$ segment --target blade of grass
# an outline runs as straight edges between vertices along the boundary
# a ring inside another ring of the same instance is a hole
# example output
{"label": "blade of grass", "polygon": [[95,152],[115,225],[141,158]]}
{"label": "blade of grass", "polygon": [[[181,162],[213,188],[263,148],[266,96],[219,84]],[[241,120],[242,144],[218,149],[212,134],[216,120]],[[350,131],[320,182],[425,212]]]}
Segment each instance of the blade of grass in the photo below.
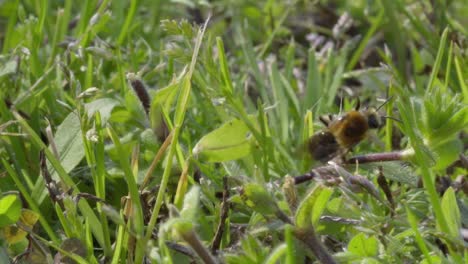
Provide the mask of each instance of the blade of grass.
{"label": "blade of grass", "polygon": [[[260,100],[257,101],[258,115],[258,122],[260,125],[260,129],[262,140],[260,143],[262,145],[264,150],[261,155],[258,155],[258,157],[260,160],[257,164],[260,163],[263,176],[259,181],[261,182],[263,181],[268,182],[270,178],[268,167],[269,160],[268,153],[271,153],[271,151],[268,151],[268,146],[270,146],[267,133],[267,119],[265,111],[262,104]],[[263,157],[261,159],[259,157]]]}
{"label": "blade of grass", "polygon": [[285,240],[287,248],[286,251],[286,258],[285,263],[288,264],[292,264],[296,263],[295,261],[296,251],[293,238],[293,229],[291,225],[286,225],[285,228]]}
{"label": "blade of grass", "polygon": [[[51,151],[47,147],[33,129],[29,125],[26,121],[20,114],[13,110],[13,114],[27,134],[30,136],[31,143],[38,149],[43,149],[47,158],[57,172],[58,175],[62,182],[65,183],[66,187],[74,189],[74,195],[80,192],[77,186],[66,172],[60,163]],[[78,205],[83,215],[88,218],[91,222],[91,226],[94,235],[101,247],[105,246],[101,225],[97,217],[88,203],[85,199],[80,199]]]}
{"label": "blade of grass", "polygon": [[[392,143],[393,125],[393,121],[391,118],[387,118],[385,121],[385,149],[388,152],[392,151]],[[386,108],[386,115],[388,116],[392,116],[393,112],[393,100],[391,100],[387,103]],[[393,95],[393,91],[392,86],[393,88],[392,82],[389,83],[388,93],[387,97],[389,98]]]}
{"label": "blade of grass", "polygon": [[347,56],[346,55],[347,52],[342,52],[338,57],[336,63],[329,62],[330,66],[327,65],[327,67],[334,68],[334,73],[330,85],[326,84],[325,86],[327,90],[327,100],[326,105],[328,109],[330,109],[334,102],[338,89],[340,86],[342,82],[342,77],[346,61],[345,60]]}
{"label": "blade of grass", "polygon": [[55,25],[54,32],[51,45],[52,48],[48,63],[46,68],[49,68],[53,63],[54,62],[57,51],[58,43],[60,35],[60,27],[62,26],[64,13],[63,9],[59,9],[57,12],[57,17]]}
{"label": "blade of grass", "polygon": [[60,222],[66,236],[69,237],[73,237],[73,233],[64,213],[62,209],[58,203],[56,203],[54,207],[58,218]]}
{"label": "blade of grass", "polygon": [[[5,29],[3,43],[3,52],[1,53],[5,54],[8,53],[8,50],[14,48],[12,47],[13,43],[9,43],[13,41],[11,39],[17,23],[17,13],[19,12],[12,12],[9,16],[7,25]],[[18,10],[19,2],[21,1],[17,0],[12,3],[14,3],[12,9],[13,10]]]}
{"label": "blade of grass", "polygon": [[[195,44],[194,51],[189,69],[186,75],[179,84],[179,95],[175,109],[174,122],[174,127],[172,131],[173,135],[167,159],[168,161],[164,170],[154,207],[148,226],[146,234],[142,240],[146,243],[150,238],[153,232],[156,222],[163,200],[172,167],[173,158],[176,153],[179,137],[181,126],[182,126],[187,108],[192,86],[191,85],[191,80],[196,64],[198,55],[202,42],[204,33],[209,20],[208,18],[203,27],[198,33]],[[136,256],[134,260],[141,260],[140,256]]]}
{"label": "blade of grass", "polygon": [[309,49],[308,54],[307,75],[305,95],[303,98],[302,103],[303,108],[301,113],[305,113],[308,109],[309,110],[314,106],[318,104],[317,108],[316,115],[320,113],[321,108],[319,102],[321,94],[323,96],[323,88],[321,78],[319,71],[314,49]]}
{"label": "blade of grass", "polygon": [[450,42],[449,50],[448,51],[447,55],[448,55],[446,72],[445,73],[445,80],[444,84],[441,88],[441,92],[444,94],[449,86],[449,82],[451,75],[451,70],[453,55],[453,42]]}
{"label": "blade of grass", "polygon": [[408,41],[406,31],[402,29],[401,24],[399,20],[397,6],[402,1],[398,0],[395,1],[391,0],[383,0],[379,2],[381,3],[385,11],[385,15],[388,20],[386,24],[386,29],[388,30],[388,34],[386,34],[391,45],[394,47],[395,51],[396,58],[395,58],[398,71],[400,75],[405,81],[407,80],[406,61],[406,51],[407,39]]}
{"label": "blade of grass", "polygon": [[2,158],[2,163],[8,173],[15,183],[17,188],[19,189],[22,195],[27,202],[31,209],[40,216],[39,221],[41,225],[51,240],[55,243],[59,243],[59,239],[55,234],[48,222],[48,218],[43,216],[40,209],[33,198],[31,197],[30,192],[22,183],[18,176],[14,170],[7,161]]}
{"label": "blade of grass", "polygon": [[437,192],[435,186],[432,174],[427,165],[432,163],[426,158],[426,156],[418,147],[418,145],[423,145],[420,138],[417,137],[414,129],[417,125],[414,118],[413,109],[409,108],[410,103],[408,99],[409,97],[404,100],[402,96],[402,100],[397,103],[402,120],[405,133],[407,134],[411,142],[411,145],[414,151],[417,164],[418,164],[421,171],[422,178],[424,187],[429,197],[429,199],[433,208],[436,220],[442,232],[449,233],[448,225],[442,210],[439,197]]}
{"label": "blade of grass", "polygon": [[[280,244],[280,245],[273,249],[272,251],[264,263],[266,264],[270,264],[281,263],[281,261],[280,261],[285,254],[286,254],[288,249],[286,244]],[[295,263],[293,262],[288,262],[291,263]]]}
{"label": "blade of grass", "polygon": [[287,81],[293,80],[292,79],[293,75],[293,71],[295,62],[295,57],[296,45],[294,41],[294,39],[291,39],[287,49],[285,59],[284,57],[285,63],[284,75]]}
{"label": "blade of grass", "polygon": [[219,37],[216,38],[218,52],[219,54],[220,68],[224,84],[223,88],[223,92],[225,96],[230,95],[232,95],[234,89],[232,83],[229,70],[228,67],[224,46],[222,39]]}
{"label": "blade of grass", "polygon": [[461,88],[461,91],[463,95],[465,105],[466,104],[468,104],[468,87],[465,82],[465,78],[463,75],[462,69],[460,65],[460,62],[458,57],[455,57],[454,62],[455,60],[455,67],[457,74],[459,84]]}
{"label": "blade of grass", "polygon": [[406,205],[405,207],[407,215],[408,221],[409,222],[414,234],[416,242],[418,246],[422,252],[426,260],[430,263],[432,263],[432,259],[430,257],[428,248],[421,234],[418,229],[418,220],[416,217]]}
{"label": "blade of grass", "polygon": [[296,120],[301,117],[300,112],[300,105],[299,100],[296,93],[291,85],[288,81],[287,77],[283,76],[280,72],[281,81],[283,85],[285,92],[291,102],[292,106],[293,104],[294,113],[289,113],[293,115],[293,119],[292,121]]}
{"label": "blade of grass", "polygon": [[256,87],[260,94],[262,99],[265,104],[271,104],[269,96],[269,92],[267,91],[266,84],[264,80],[265,79],[259,67],[258,63],[256,59],[255,53],[249,38],[246,38],[243,32],[239,32],[238,34],[241,41],[241,45],[244,56],[251,70],[255,80],[257,84]]}
{"label": "blade of grass", "polygon": [[426,89],[427,93],[427,95],[431,95],[433,91],[434,83],[438,73],[439,73],[439,69],[441,65],[445,49],[446,41],[449,29],[447,27],[443,32],[441,37],[440,39],[438,51],[436,57],[428,82]]}
{"label": "blade of grass", "polygon": [[275,37],[281,28],[287,17],[288,17],[292,7],[294,6],[296,1],[292,1],[294,2],[290,3],[284,12],[283,15],[276,24],[275,28],[271,34],[269,35],[267,40],[264,44],[261,51],[259,53],[257,57],[257,59],[259,59],[263,58],[266,52],[271,45]]}
{"label": "blade of grass", "polygon": [[[98,110],[95,114],[94,123],[97,136],[97,142],[93,143],[88,140],[85,133],[82,134],[84,146],[85,146],[85,156],[93,178],[95,192],[97,197],[101,199],[105,200],[106,196],[105,186],[106,176],[105,167],[104,144],[104,135],[102,126],[101,121],[100,113]],[[112,251],[110,238],[109,227],[106,215],[102,210],[102,203],[96,203],[96,207],[101,221],[105,245],[107,246],[103,248],[105,256],[111,256]],[[94,151],[92,146],[95,146]]]}
{"label": "blade of grass", "polygon": [[143,211],[137,185],[136,183],[136,179],[132,170],[128,157],[129,155],[123,151],[121,143],[119,138],[116,133],[111,126],[107,126],[107,131],[109,135],[116,147],[118,151],[119,155],[119,159],[121,167],[124,172],[124,175],[130,195],[130,197],[132,204],[132,218],[131,216],[132,227],[135,231],[137,238],[137,244],[135,250],[135,263],[141,263],[144,253],[146,250],[146,245],[145,241],[141,239],[144,234],[144,226]]}
{"label": "blade of grass", "polygon": [[281,142],[286,142],[289,136],[288,129],[289,123],[289,108],[287,98],[285,94],[284,88],[281,81],[279,71],[276,63],[272,63],[270,71],[270,82],[273,89],[273,95],[276,115],[275,118],[277,121],[275,123],[273,119],[273,126],[277,126],[276,128],[277,134],[279,134]]}
{"label": "blade of grass", "polygon": [[[126,232],[125,226],[120,224],[119,225],[117,231],[116,239],[115,244],[115,249],[112,257],[111,264],[114,264],[121,263],[120,258],[123,252],[125,256],[126,249],[125,245],[127,244],[126,241],[128,240],[124,239],[128,236],[125,236]],[[124,215],[121,209],[120,214],[123,220]]]}
{"label": "blade of grass", "polygon": [[43,38],[46,34],[44,31],[44,27],[46,19],[48,16],[47,11],[48,13],[49,8],[48,7],[49,5],[48,0],[44,0],[40,1],[37,2],[40,2],[40,6],[39,23],[37,23],[36,30],[35,29],[37,45],[38,48],[40,44],[41,45]]}
{"label": "blade of grass", "polygon": [[127,13],[127,16],[120,32],[117,42],[118,45],[122,45],[125,39],[129,34],[129,29],[130,25],[132,22],[135,15],[139,0],[131,0],[130,2],[130,6]]}
{"label": "blade of grass", "polygon": [[354,52],[346,67],[346,71],[352,71],[358,62],[366,46],[371,38],[375,33],[377,30],[381,25],[385,14],[384,9],[381,9],[379,13],[375,19],[372,19],[371,25],[364,37],[359,44],[359,45]]}

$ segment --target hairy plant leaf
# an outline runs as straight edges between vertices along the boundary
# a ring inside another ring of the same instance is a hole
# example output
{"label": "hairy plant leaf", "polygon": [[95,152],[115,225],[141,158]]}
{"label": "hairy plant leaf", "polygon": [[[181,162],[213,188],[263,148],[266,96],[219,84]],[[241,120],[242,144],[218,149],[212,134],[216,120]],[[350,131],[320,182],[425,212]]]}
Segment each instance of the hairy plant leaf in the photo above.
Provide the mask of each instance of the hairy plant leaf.
{"label": "hairy plant leaf", "polygon": [[190,190],[190,191],[186,193],[184,201],[182,211],[181,209],[180,216],[185,220],[192,221],[193,223],[196,219],[199,205],[200,193],[200,189],[199,187],[194,185]]}
{"label": "hairy plant leaf", "polygon": [[317,185],[303,200],[299,206],[296,215],[296,225],[301,228],[305,228],[311,225],[315,225],[319,219],[333,191],[333,190],[322,185]]}
{"label": "hairy plant leaf", "polygon": [[254,183],[248,183],[243,186],[242,190],[241,197],[245,204],[263,215],[269,215],[273,214],[279,210],[271,195],[262,185]]}

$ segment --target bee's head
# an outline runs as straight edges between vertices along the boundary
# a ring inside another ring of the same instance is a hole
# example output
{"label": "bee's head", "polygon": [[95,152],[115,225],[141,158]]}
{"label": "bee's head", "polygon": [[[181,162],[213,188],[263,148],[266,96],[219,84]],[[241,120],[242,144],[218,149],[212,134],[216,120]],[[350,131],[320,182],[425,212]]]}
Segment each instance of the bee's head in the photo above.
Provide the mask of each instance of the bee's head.
{"label": "bee's head", "polygon": [[369,128],[374,129],[376,129],[381,127],[384,125],[384,121],[382,117],[374,110],[376,109],[368,109],[366,112],[367,120]]}
{"label": "bee's head", "polygon": [[[361,110],[361,113],[363,113],[363,115],[367,117],[367,120],[369,128],[373,129],[377,129],[383,127],[385,124],[385,119],[388,118],[401,122],[401,121],[395,118],[389,116],[385,116],[381,115],[378,113],[380,109],[392,99],[391,97],[387,99],[376,109],[374,108],[366,108],[365,110]],[[360,107],[359,100],[357,104],[357,109],[359,109],[359,105]]]}
{"label": "bee's head", "polygon": [[378,129],[383,127],[386,123],[386,119],[391,119],[398,122],[402,121],[394,117],[382,115],[379,114],[376,109],[372,108],[368,108],[370,109],[366,109],[363,113],[363,115],[367,117],[367,122],[370,129]]}

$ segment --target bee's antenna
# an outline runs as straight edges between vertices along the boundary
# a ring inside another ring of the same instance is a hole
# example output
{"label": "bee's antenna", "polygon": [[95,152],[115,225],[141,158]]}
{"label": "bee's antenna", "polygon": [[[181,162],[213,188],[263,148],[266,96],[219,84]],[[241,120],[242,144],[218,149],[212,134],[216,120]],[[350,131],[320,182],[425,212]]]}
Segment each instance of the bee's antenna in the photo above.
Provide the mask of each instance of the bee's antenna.
{"label": "bee's antenna", "polygon": [[394,97],[392,96],[388,97],[376,110],[376,113],[378,111],[385,105]]}
{"label": "bee's antenna", "polygon": [[402,123],[402,121],[401,120],[391,116],[380,116],[383,118],[391,119],[400,123]]}
{"label": "bee's antenna", "polygon": [[340,108],[339,113],[341,114],[343,109],[344,99],[343,95],[341,95],[340,100]]}
{"label": "bee's antenna", "polygon": [[328,127],[329,123],[330,123],[330,119],[327,120],[325,117],[321,116],[320,115],[319,119],[324,125]]}
{"label": "bee's antenna", "polygon": [[356,103],[355,109],[357,112],[360,108],[360,100],[358,96]]}

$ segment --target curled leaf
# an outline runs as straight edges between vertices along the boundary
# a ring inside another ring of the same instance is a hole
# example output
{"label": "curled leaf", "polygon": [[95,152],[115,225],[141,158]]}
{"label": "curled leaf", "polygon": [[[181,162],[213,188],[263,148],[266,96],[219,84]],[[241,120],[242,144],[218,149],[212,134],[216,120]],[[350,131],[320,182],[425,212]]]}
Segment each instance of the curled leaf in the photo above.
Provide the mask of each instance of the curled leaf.
{"label": "curled leaf", "polygon": [[[246,156],[252,152],[252,136],[250,131],[246,124],[241,119],[235,119],[228,122],[201,138],[194,148],[193,153],[211,162],[220,162],[239,159]],[[253,118],[251,118],[252,122]]]}

